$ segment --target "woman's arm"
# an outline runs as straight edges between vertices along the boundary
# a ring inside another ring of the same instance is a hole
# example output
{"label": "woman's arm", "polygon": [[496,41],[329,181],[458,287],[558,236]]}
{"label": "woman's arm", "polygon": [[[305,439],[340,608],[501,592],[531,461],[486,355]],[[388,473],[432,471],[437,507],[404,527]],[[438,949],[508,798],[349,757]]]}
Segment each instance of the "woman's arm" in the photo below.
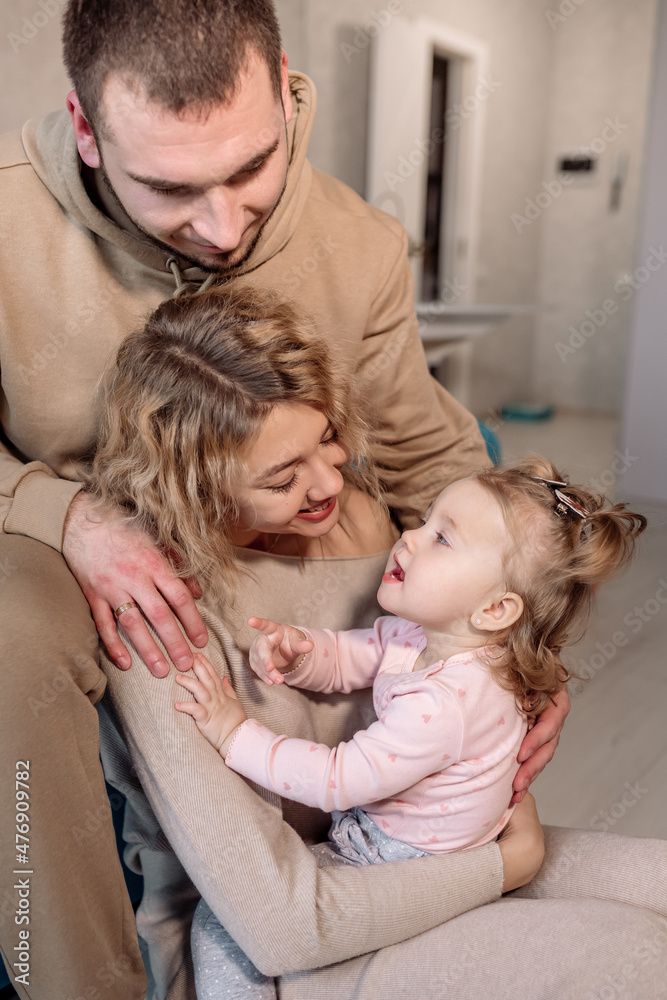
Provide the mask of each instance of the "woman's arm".
{"label": "woman's arm", "polygon": [[[260,970],[272,976],[333,963],[404,940],[470,909],[498,898],[503,887],[502,849],[496,843],[439,858],[416,859],[405,865],[318,869],[313,856],[296,832],[283,821],[280,798],[267,792],[258,794],[242,779],[224,766],[214,749],[201,738],[190,718],[173,710],[174,703],[181,695],[173,670],[168,678],[154,679],[146,670],[119,671],[107,661],[108,691],[119,717],[138,777],[171,846],[211,908]],[[206,651],[220,673],[248,669],[227,635],[218,630],[217,642]],[[136,652],[132,651],[133,665],[140,664]]]}

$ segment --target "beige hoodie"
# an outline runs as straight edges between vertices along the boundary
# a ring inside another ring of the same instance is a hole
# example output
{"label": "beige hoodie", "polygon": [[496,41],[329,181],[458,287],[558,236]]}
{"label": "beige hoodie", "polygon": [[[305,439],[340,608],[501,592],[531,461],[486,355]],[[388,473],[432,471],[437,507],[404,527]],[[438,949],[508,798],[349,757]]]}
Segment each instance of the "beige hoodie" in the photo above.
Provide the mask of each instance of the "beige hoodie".
{"label": "beige hoodie", "polygon": [[[82,166],[68,113],[60,112],[27,123],[21,132],[0,138],[0,420],[4,437],[0,447],[0,520],[5,532],[28,535],[60,550],[67,507],[78,490],[74,464],[94,449],[101,373],[113,363],[120,341],[185,280],[194,289],[209,275],[184,261],[168,266],[168,254],[150,243],[106,194],[96,172]],[[487,459],[474,418],[429,377],[417,331],[405,232],[394,219],[369,206],[345,185],[311,167],[305,156],[316,102],[314,87],[307,77],[293,72],[291,81],[294,115],[288,129],[290,156],[286,191],[250,259],[233,274],[259,287],[275,287],[294,299],[314,317],[324,338],[339,343],[367,383],[380,440],[375,456],[389,490],[388,501],[408,518],[424,509],[440,487],[482,465]]]}

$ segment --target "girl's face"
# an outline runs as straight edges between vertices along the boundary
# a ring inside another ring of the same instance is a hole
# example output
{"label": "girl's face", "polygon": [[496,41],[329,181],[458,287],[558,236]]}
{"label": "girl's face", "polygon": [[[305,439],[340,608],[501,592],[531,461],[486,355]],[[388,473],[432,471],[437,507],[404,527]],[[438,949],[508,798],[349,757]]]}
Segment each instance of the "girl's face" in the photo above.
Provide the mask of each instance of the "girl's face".
{"label": "girl's face", "polygon": [[422,527],[404,532],[393,548],[378,593],[378,600],[383,609],[435,631],[469,635],[471,620],[486,607],[501,599],[505,591],[503,563],[511,541],[500,506],[493,496],[473,478],[454,482],[440,494],[427,513]]}
{"label": "girl's face", "polygon": [[340,470],[349,457],[349,452],[338,439],[336,431],[321,412],[306,404],[277,404],[266,420],[259,435],[242,456],[247,468],[237,494],[241,514],[233,537],[237,545],[249,545],[261,533],[296,534],[308,537],[317,537],[328,533],[338,521],[339,505],[336,499],[344,484]]}

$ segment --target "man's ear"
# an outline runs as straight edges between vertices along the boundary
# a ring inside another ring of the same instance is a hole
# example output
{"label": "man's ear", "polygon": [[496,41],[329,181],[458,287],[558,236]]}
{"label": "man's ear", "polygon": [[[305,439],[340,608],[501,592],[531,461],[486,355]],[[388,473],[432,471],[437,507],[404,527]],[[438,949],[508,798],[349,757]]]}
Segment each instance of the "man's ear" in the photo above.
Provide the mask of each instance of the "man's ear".
{"label": "man's ear", "polygon": [[292,117],[293,111],[289,84],[288,67],[288,58],[286,52],[282,49],[281,66],[281,95],[285,116],[285,124],[289,123]]}
{"label": "man's ear", "polygon": [[523,614],[524,606],[522,598],[514,592],[506,592],[499,601],[474,612],[471,618],[471,623],[475,629],[483,631],[494,632],[503,630],[518,621]]}
{"label": "man's ear", "polygon": [[91,127],[83,113],[76,93],[73,89],[67,96],[67,108],[71,117],[78,149],[82,160],[90,167],[99,168],[101,164],[101,159],[95,138]]}

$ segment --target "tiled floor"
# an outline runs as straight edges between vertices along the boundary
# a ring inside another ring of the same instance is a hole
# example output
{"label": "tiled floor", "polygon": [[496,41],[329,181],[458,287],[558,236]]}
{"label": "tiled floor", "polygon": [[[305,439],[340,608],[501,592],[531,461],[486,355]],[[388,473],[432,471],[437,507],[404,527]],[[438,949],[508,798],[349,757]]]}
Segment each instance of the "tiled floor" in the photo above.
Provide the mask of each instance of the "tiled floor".
{"label": "tiled floor", "polygon": [[[637,505],[650,520],[631,570],[600,589],[592,624],[584,640],[569,651],[570,661],[591,679],[585,683],[575,682],[571,685],[572,710],[566,724],[556,756],[533,786],[542,822],[618,832],[630,835],[667,838],[667,507]],[[606,415],[563,413],[544,423],[499,423],[496,429],[502,443],[504,459],[510,461],[533,452],[549,458],[574,481],[611,483],[608,490],[624,500],[622,476],[611,482],[616,436],[616,421]]]}

